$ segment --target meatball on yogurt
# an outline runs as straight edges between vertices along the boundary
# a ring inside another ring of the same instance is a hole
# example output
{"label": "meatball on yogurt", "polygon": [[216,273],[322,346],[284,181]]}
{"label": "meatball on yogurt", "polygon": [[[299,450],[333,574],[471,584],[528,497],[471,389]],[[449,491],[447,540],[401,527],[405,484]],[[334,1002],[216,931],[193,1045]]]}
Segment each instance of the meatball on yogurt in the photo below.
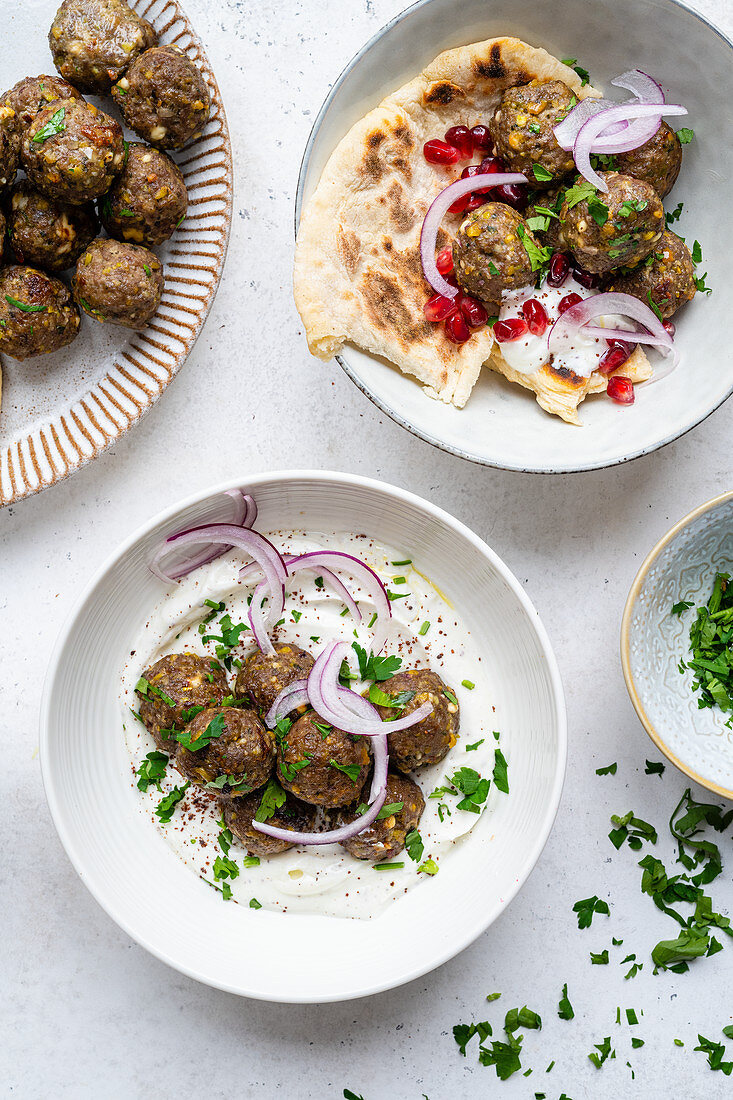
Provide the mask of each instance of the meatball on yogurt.
{"label": "meatball on yogurt", "polygon": [[[283,839],[270,836],[254,828],[253,823],[262,806],[263,792],[259,791],[229,800],[223,800],[220,807],[225,825],[241,842],[249,854],[263,858],[280,854],[291,848],[291,844]],[[278,828],[298,832],[315,832],[317,811],[315,807],[299,800],[288,792],[284,801],[265,818],[269,824]]]}
{"label": "meatball on yogurt", "polygon": [[412,669],[399,672],[380,685],[383,692],[393,700],[392,706],[378,705],[377,709],[384,721],[408,715],[426,702],[430,702],[433,707],[432,713],[414,725],[394,733],[388,733],[388,744],[391,763],[399,770],[406,773],[424,765],[436,763],[443,759],[456,742],[460,720],[457,697],[438,674],[428,669]]}
{"label": "meatball on yogurt", "polygon": [[[384,807],[394,807],[387,817],[380,817],[364,830],[341,843],[342,847],[357,859],[368,860],[375,863],[394,858],[404,849],[407,835],[411,830],[417,828],[425,806],[425,801],[420,787],[406,776],[389,773],[387,781],[387,792]],[[346,825],[357,820],[359,806],[340,811],[338,818],[338,825]]]}
{"label": "meatball on yogurt", "polygon": [[455,276],[459,284],[467,293],[488,303],[498,303],[504,290],[525,286],[533,280],[532,264],[524,242],[530,242],[539,247],[535,238],[522,217],[516,210],[502,203],[490,202],[468,215],[461,225],[453,246]]}
{"label": "meatball on yogurt", "polygon": [[278,778],[283,787],[303,801],[329,809],[347,805],[359,798],[369,770],[370,756],[367,738],[349,735],[325,723],[314,712],[309,712],[293,724],[288,733],[279,738],[277,762]]}
{"label": "meatball on yogurt", "polygon": [[66,203],[81,204],[97,198],[108,190],[124,163],[124,144],[120,125],[108,115],[82,100],[67,99],[57,101],[40,111],[23,136],[21,148],[21,160],[28,176],[37,188],[52,198]]}
{"label": "meatball on yogurt", "polygon": [[193,716],[191,710],[199,710],[222,703],[229,693],[226,675],[221,667],[212,667],[212,660],[191,653],[178,653],[162,657],[143,673],[135,688],[139,701],[139,717],[152,735],[158,748],[169,753],[174,753],[178,745],[171,732],[183,730]]}
{"label": "meatball on yogurt", "polygon": [[580,178],[566,193],[560,214],[564,243],[584,270],[596,274],[605,274],[618,268],[635,266],[654,251],[661,239],[665,226],[664,211],[660,197],[650,183],[615,172],[599,172],[600,176],[608,186],[607,192],[597,191]]}
{"label": "meatball on yogurt", "polygon": [[70,344],[79,333],[80,317],[66,285],[57,278],[28,266],[17,265],[3,269],[0,273],[0,351],[18,360],[56,351]]}
{"label": "meatball on yogurt", "polygon": [[162,265],[154,253],[141,246],[99,238],[93,241],[78,260],[72,284],[75,300],[87,314],[102,323],[107,322],[135,329],[143,328],[157,310],[163,292],[164,282]]}
{"label": "meatball on yogurt", "polygon": [[295,681],[307,678],[314,664],[314,658],[294,643],[280,643],[275,645],[275,653],[269,655],[257,650],[248,657],[236,677],[235,691],[237,696],[250,699],[253,704],[263,712],[269,711],[281,691]]}
{"label": "meatball on yogurt", "polygon": [[[559,80],[534,80],[527,84],[508,88],[503,94],[489,127],[497,155],[505,160],[511,171],[523,173],[537,188],[551,188],[575,170],[572,153],[562,149],[555,138],[554,128],[578,101],[571,89]],[[543,169],[538,178],[533,168],[536,164]]]}
{"label": "meatball on yogurt", "polygon": [[196,714],[177,738],[176,764],[180,772],[193,783],[224,799],[248,793],[264,785],[269,779],[275,761],[275,739],[253,711],[230,707],[208,708]]}
{"label": "meatball on yogurt", "polygon": [[28,262],[52,272],[59,272],[74,265],[79,256],[96,236],[98,223],[93,204],[72,205],[56,202],[37,191],[28,179],[22,179],[14,186],[8,207],[7,233],[11,250],[19,263]]}
{"label": "meatball on yogurt", "polygon": [[132,10],[124,0],[64,0],[57,12],[49,32],[49,44],[55,64],[61,75],[81,90],[89,93],[106,94],[127,68],[135,57],[155,44],[157,36],[151,24]]}
{"label": "meatball on yogurt", "polygon": [[691,254],[684,241],[667,229],[650,256],[632,272],[615,279],[609,290],[632,295],[647,305],[651,302],[665,320],[670,318],[683,305],[694,297],[697,289],[694,266]]}
{"label": "meatball on yogurt", "polygon": [[129,143],[125,166],[111,188],[100,201],[99,208],[104,228],[114,238],[154,247],[158,246],[169,238],[185,215],[187,207],[187,189],[181,172],[171,159],[161,151],[140,143]]}
{"label": "meatball on yogurt", "polygon": [[112,94],[128,126],[151,144],[164,148],[180,149],[201,135],[210,113],[210,93],[201,72],[180,50],[169,45],[148,50],[134,61],[126,74],[112,87]]}

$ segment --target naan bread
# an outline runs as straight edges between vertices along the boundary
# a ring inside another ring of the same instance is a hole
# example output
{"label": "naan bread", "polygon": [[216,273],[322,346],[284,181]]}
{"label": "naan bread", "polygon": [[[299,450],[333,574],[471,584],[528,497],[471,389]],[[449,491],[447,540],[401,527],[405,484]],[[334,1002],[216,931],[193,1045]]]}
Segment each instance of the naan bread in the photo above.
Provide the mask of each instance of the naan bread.
{"label": "naan bread", "polygon": [[[426,211],[437,193],[460,176],[464,163],[440,169],[425,162],[422,144],[458,124],[488,123],[504,89],[535,79],[561,79],[580,98],[601,94],[546,51],[505,36],[442,53],[423,73],[394,93],[352,127],[330,157],[317,188],[303,211],[296,247],[294,282],[296,304],[303,320],[311,353],[326,361],[338,353],[346,340],[388,360],[421,382],[430,396],[463,407],[484,363],[534,391],[541,406],[577,424],[577,404],[594,388],[605,389],[605,379],[568,381],[567,372],[547,367],[530,377],[516,375],[503,360],[489,327],[474,333],[466,345],[455,345],[446,338],[443,326],[426,321],[422,307],[433,292],[423,277],[419,251],[420,230]],[[439,249],[451,242],[462,216],[447,214],[438,241]]]}

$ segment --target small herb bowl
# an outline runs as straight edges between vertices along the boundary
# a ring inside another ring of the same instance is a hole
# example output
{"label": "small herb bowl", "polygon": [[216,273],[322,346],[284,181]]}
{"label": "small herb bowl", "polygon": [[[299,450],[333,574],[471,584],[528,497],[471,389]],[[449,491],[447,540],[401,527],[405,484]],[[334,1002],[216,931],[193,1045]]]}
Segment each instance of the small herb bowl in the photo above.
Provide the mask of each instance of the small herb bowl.
{"label": "small herb bowl", "polygon": [[[698,705],[699,694],[693,691],[694,672],[687,667],[680,672],[680,661],[686,664],[690,654],[689,629],[696,616],[696,608],[708,602],[716,572],[733,572],[733,492],[728,492],[699,506],[671,528],[650,552],[636,576],[626,601],[621,630],[621,658],[628,693],[639,717],[652,740],[668,759],[691,779],[733,802],[733,729],[726,724],[732,718],[717,707],[701,709]],[[691,606],[674,615],[672,607],[684,600]]]}

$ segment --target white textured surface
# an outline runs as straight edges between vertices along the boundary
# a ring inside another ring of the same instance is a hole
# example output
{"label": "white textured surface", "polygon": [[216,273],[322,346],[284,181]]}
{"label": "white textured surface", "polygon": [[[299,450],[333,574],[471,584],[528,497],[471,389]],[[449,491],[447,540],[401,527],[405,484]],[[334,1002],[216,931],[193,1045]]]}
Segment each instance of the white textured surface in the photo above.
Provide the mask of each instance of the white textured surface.
{"label": "white textured surface", "polygon": [[[609,814],[633,808],[662,829],[685,783],[670,766],[662,778],[643,775],[644,757],[657,758],[626,697],[618,655],[618,626],[628,586],[648,549],[671,523],[702,501],[731,487],[731,402],[681,441],[630,466],[584,475],[542,478],[483,470],[438,453],[381,417],[336,368],[309,360],[289,295],[293,197],[300,155],[312,119],[331,81],[362,42],[399,9],[401,0],[287,0],[218,4],[189,0],[188,8],[219,78],[233,133],[237,175],[235,224],[223,287],[195,352],[170,391],[137,429],[99,460],[54,490],[0,513],[0,669],[3,758],[0,786],[2,823],[3,1031],[0,1072],[6,1094],[24,1098],[255,1097],[340,1098],[345,1085],[367,1099],[531,1098],[535,1090],[579,1100],[637,1096],[646,1100],[727,1095],[731,1080],[710,1072],[703,1055],[692,1051],[698,1031],[715,1039],[731,1020],[730,951],[697,964],[685,975],[652,975],[648,960],[639,976],[625,983],[621,966],[591,967],[588,956],[616,936],[642,959],[671,925],[641,893],[634,854],[614,851],[606,837]],[[452,511],[488,540],[524,583],[549,629],[565,678],[570,720],[570,765],[558,822],[536,871],[505,915],[467,951],[429,977],[367,1001],[316,1008],[257,1005],[203,988],[152,959],[114,926],[77,880],[54,834],[43,798],[36,749],[40,684],[54,638],[80,586],[132,527],[179,497],[242,470],[307,465],[348,469],[404,484]],[[526,1003],[544,1014],[544,1031],[527,1037],[524,1060],[536,1073],[501,1085],[493,1072],[459,1056],[449,1030],[458,1020],[502,1018],[506,1008]],[[570,906],[593,893],[609,898],[612,914],[580,933]],[[614,1024],[617,1004],[646,1011],[637,1032],[647,1045],[631,1053],[627,1029]],[[732,906],[733,844],[723,841],[726,876],[710,890],[719,907]],[[596,1072],[585,1056],[607,1034],[618,1056]],[[733,35],[729,0],[707,0],[697,5]],[[576,1010],[574,1022],[558,1021],[554,1009],[564,980]],[[619,760],[617,777],[596,778],[595,767]],[[503,999],[487,1007],[483,996],[495,988]]]}

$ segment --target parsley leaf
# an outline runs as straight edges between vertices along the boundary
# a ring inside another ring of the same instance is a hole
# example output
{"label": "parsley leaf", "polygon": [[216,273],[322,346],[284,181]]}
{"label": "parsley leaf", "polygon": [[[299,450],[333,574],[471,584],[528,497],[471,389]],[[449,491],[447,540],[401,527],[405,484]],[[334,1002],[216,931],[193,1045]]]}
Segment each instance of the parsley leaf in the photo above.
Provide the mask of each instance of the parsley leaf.
{"label": "parsley leaf", "polygon": [[170,758],[164,753],[156,751],[147,754],[136,773],[138,777],[137,788],[145,793],[150,785],[155,785],[158,791],[162,791],[160,780],[166,775],[166,767]]}
{"label": "parsley leaf", "polygon": [[[330,759],[329,766],[347,775],[351,782],[355,785],[361,773],[361,765],[358,764],[346,765],[340,763],[334,759]],[[310,762],[310,757],[305,761],[292,766],[298,770]],[[287,775],[285,776],[290,782],[290,777]]]}
{"label": "parsley leaf", "polygon": [[280,785],[275,779],[271,778],[266,786],[259,806],[254,816],[254,821],[263,822],[272,817],[278,809],[284,805],[286,800],[286,793]]}
{"label": "parsley leaf", "polygon": [[35,133],[31,140],[34,143],[43,143],[51,137],[62,133],[65,129],[65,108],[61,107],[51,117],[48,122]]}
{"label": "parsley leaf", "polygon": [[646,760],[645,773],[648,775],[657,774],[661,776],[665,770],[665,766],[660,762],[655,762]]}
{"label": "parsley leaf", "polygon": [[558,1006],[558,1017],[564,1020],[570,1020],[574,1018],[574,1010],[569,1000],[567,983],[563,984],[562,994]]}
{"label": "parsley leaf", "polygon": [[188,781],[181,786],[174,787],[158,804],[155,809],[155,814],[161,823],[168,823],[171,819],[176,807],[183,799],[190,785]]}
{"label": "parsley leaf", "polygon": [[530,261],[532,271],[535,272],[542,270],[548,265],[553,251],[548,247],[544,247],[537,244],[525,231],[525,226],[520,224],[517,228],[516,232],[526,251]]}
{"label": "parsley leaf", "polygon": [[677,131],[677,136],[681,144],[686,144],[692,142],[694,135],[694,131],[690,128],[685,127]]}
{"label": "parsley leaf", "polygon": [[212,740],[218,739],[226,730],[226,718],[222,715],[216,715],[203,731],[194,731],[193,735],[188,728],[174,732],[174,737],[183,747],[192,752],[196,752],[208,746]]}
{"label": "parsley leaf", "polygon": [[413,828],[407,834],[405,840],[405,848],[410,859],[418,863],[422,858],[424,851],[424,846],[421,835],[417,829]]}
{"label": "parsley leaf", "polygon": [[684,206],[684,202],[679,202],[673,211],[665,212],[665,220],[668,227],[677,221],[678,221],[682,213]]}
{"label": "parsley leaf", "polygon": [[535,179],[539,182],[547,182],[553,180],[553,174],[542,165],[538,163],[534,163],[532,169]]}
{"label": "parsley leaf", "polygon": [[596,774],[599,776],[604,776],[610,774],[615,775],[617,771],[617,762],[613,762],[612,764],[596,769]]}
{"label": "parsley leaf", "polygon": [[359,673],[362,680],[384,681],[390,678],[400,669],[402,662],[401,657],[391,656],[382,657],[371,654],[367,655],[366,650],[357,643],[353,641],[352,646],[357,656],[359,665]]}
{"label": "parsley leaf", "polygon": [[577,915],[579,929],[583,929],[590,926],[595,914],[600,914],[609,915],[609,909],[608,904],[595,896],[578,901],[573,906],[573,910]]}
{"label": "parsley leaf", "polygon": [[497,746],[495,750],[495,756],[493,774],[494,782],[498,790],[508,794],[509,792],[507,762],[500,748]]}

